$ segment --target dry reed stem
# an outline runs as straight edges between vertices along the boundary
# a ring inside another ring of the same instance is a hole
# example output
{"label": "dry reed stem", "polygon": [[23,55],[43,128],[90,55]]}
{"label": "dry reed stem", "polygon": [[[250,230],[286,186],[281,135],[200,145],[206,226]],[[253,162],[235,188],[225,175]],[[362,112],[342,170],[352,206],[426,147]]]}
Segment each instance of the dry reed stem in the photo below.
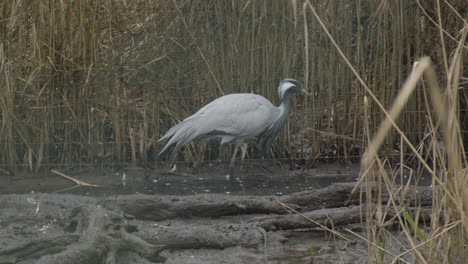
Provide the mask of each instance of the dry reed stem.
{"label": "dry reed stem", "polygon": [[[391,182],[385,169],[379,158],[377,156],[376,160],[379,167],[379,175],[378,179],[383,178],[385,186],[389,194],[389,202],[394,209],[396,213],[396,217],[398,218],[399,223],[405,223],[404,219],[400,214],[401,210],[399,205],[398,205],[394,198],[395,195],[392,186]],[[402,228],[403,233],[405,234],[412,248],[416,248],[416,245],[412,238],[410,230],[407,228]],[[424,257],[421,252],[416,250],[415,252],[419,259],[423,263],[428,263]],[[382,205],[381,201],[377,202],[379,209]],[[377,198],[381,200],[381,194],[377,194]],[[381,220],[386,219],[382,215]],[[379,227],[384,225],[379,223]],[[409,180],[407,186],[409,188]],[[379,182],[379,186],[381,185]]]}
{"label": "dry reed stem", "polygon": [[331,132],[323,131],[310,128],[306,128],[307,130],[315,132],[326,135],[336,138],[339,138],[345,140],[353,141],[357,141],[361,143],[362,145],[364,142],[365,141],[355,139],[355,138],[349,136],[341,135],[336,134]]}
{"label": "dry reed stem", "polygon": [[205,63],[208,69],[208,70],[216,84],[219,92],[223,95],[224,95],[223,89],[222,89],[220,84],[213,71],[210,64],[206,58],[203,52],[197,43],[196,39],[192,32],[183,15],[178,5],[175,0],[173,0],[174,5],[180,16],[183,22],[186,29],[189,33],[196,46],[197,50]]}
{"label": "dry reed stem", "polygon": [[[438,206],[449,207],[454,206],[458,209],[453,212],[449,209],[449,214],[444,215],[450,220],[452,216],[455,220],[460,219],[457,223],[462,223],[465,230],[468,227],[467,212],[463,202],[468,199],[468,192],[466,191],[467,181],[467,173],[463,173],[461,157],[466,157],[459,152],[464,148],[456,142],[461,142],[460,128],[456,119],[458,86],[451,83],[453,72],[459,72],[459,62],[461,55],[461,45],[459,45],[456,51],[450,67],[450,71],[447,71],[448,78],[447,91],[447,100],[443,100],[444,96],[440,93],[434,71],[428,59],[419,61],[413,72],[399,94],[390,110],[390,118],[396,119],[415,86],[417,81],[424,73],[426,77],[433,105],[443,133],[447,150],[447,163],[441,163],[441,166],[447,170],[446,182],[442,182],[435,174],[435,170],[431,170],[432,178],[441,188],[442,196],[450,198],[444,201],[441,205],[434,203],[434,211]],[[389,191],[392,185],[386,172],[377,155],[378,150],[391,127],[391,123],[387,118],[382,124],[370,144],[363,158],[363,168],[367,168],[365,177],[375,160],[379,166],[377,177],[383,179]],[[402,229],[413,249],[406,252],[414,252],[420,261],[427,263],[426,258],[420,250],[415,250],[420,246],[415,244],[409,231],[409,227],[402,224]],[[377,212],[367,211],[367,217],[381,219],[379,207],[380,203],[378,203]],[[396,212],[400,212],[399,207],[391,195],[389,200]],[[449,256],[450,246],[444,247],[444,251],[445,256]],[[435,222],[440,217],[436,210],[432,218]],[[454,239],[453,235],[448,234],[448,230],[445,230],[436,237],[446,234]],[[460,42],[461,44],[466,37],[467,30],[465,29]],[[400,223],[405,223],[404,219],[397,213],[397,217]],[[432,159],[434,160],[439,159],[440,154]],[[434,196],[438,195],[435,188],[434,190]],[[459,76],[455,76],[455,83],[459,78]],[[369,231],[375,229],[368,226]],[[463,247],[463,242],[458,245]]]}
{"label": "dry reed stem", "polygon": [[[449,108],[442,100],[443,97],[436,84],[435,74],[430,64],[429,59],[425,61],[420,61],[417,68],[409,78],[414,82],[407,82],[398,96],[395,103],[390,110],[392,118],[396,119],[417,81],[421,76],[422,72],[425,72],[428,82],[434,106],[445,136],[445,144],[448,148],[448,168],[452,170],[454,174],[453,179],[457,187],[461,185],[456,184],[461,166],[460,154],[457,150],[459,146],[453,138],[453,132],[459,131],[458,126],[448,123],[455,121],[454,117],[450,117],[447,111],[454,111],[454,108]],[[371,142],[368,150],[363,157],[363,168],[368,168],[364,175],[368,175],[367,172],[371,167],[375,159],[379,165],[379,180],[382,175],[387,188],[391,188],[391,184],[383,166],[377,156],[377,151],[391,127],[390,123],[387,118],[382,124],[373,140]],[[444,194],[450,198],[450,203],[456,206],[459,214],[461,218],[460,222],[466,227],[467,223],[466,219],[467,213],[458,197],[462,197],[462,200],[466,200],[468,196],[466,192],[465,175],[461,176],[461,180],[460,184],[465,187],[452,189],[450,186],[445,184],[432,172],[433,179],[441,186]],[[403,231],[406,235],[408,240],[411,244],[413,249],[417,247],[413,242],[412,237],[407,228],[403,228]],[[426,263],[424,256],[417,249],[414,252],[422,262]],[[390,201],[397,212],[399,207],[390,195]],[[401,224],[405,222],[398,212],[397,216]],[[372,217],[373,212],[368,212],[368,217]],[[376,219],[380,219],[379,215],[379,211],[377,211]],[[462,190],[460,194],[458,190]]]}
{"label": "dry reed stem", "polygon": [[75,179],[72,177],[66,175],[60,172],[55,170],[51,170],[51,172],[52,172],[69,180],[74,182],[77,186],[91,187],[95,187],[102,188],[103,186],[91,184]]}
{"label": "dry reed stem", "polygon": [[[455,42],[459,43],[458,44],[462,43],[444,29],[438,22],[434,21],[434,20],[427,12],[422,5],[421,6],[420,0],[415,0],[419,7],[427,18],[442,32]],[[440,13],[440,9],[439,7],[437,12],[438,14]],[[467,22],[465,18],[463,22],[465,23]],[[468,49],[468,47],[463,47],[466,49]],[[439,22],[440,20],[440,16],[438,16],[439,18]]]}
{"label": "dry reed stem", "polygon": [[395,259],[404,263],[411,264],[410,262],[406,261],[403,259],[400,258],[402,257],[384,248],[372,241],[367,239],[364,237],[353,231],[346,228],[344,230],[350,233],[359,238],[367,243],[372,245],[376,247],[386,253],[394,257],[395,257]]}
{"label": "dry reed stem", "polygon": [[462,221],[461,220],[453,223],[450,223],[449,225],[441,227],[442,231],[439,233],[421,243],[418,244],[396,256],[395,255],[395,259],[392,262],[392,264],[399,260],[401,260],[401,257],[416,250],[422,246],[423,246],[436,239],[443,235],[452,229],[458,226]]}
{"label": "dry reed stem", "polygon": [[[421,59],[418,63],[416,68],[410,76],[403,86],[394,102],[389,111],[387,117],[383,122],[380,127],[373,139],[371,140],[372,144],[370,144],[368,150],[364,153],[362,161],[362,167],[367,168],[373,160],[377,154],[377,150],[381,147],[385,138],[389,131],[395,123],[396,118],[397,118],[403,109],[410,97],[415,88],[417,83],[426,69],[430,66],[430,59],[426,57]],[[432,173],[433,173],[430,167],[428,165],[424,166]],[[420,160],[425,163],[421,156]],[[415,154],[417,152],[413,146]]]}

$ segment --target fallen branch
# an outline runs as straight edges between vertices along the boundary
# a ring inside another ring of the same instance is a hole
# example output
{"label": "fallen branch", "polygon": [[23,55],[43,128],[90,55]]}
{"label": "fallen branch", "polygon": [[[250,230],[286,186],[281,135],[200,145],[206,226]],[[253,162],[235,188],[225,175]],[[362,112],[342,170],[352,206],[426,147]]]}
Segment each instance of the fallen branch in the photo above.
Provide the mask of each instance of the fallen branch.
{"label": "fallen branch", "polygon": [[[214,217],[243,214],[282,214],[286,211],[274,201],[274,197],[268,196],[228,196],[220,194],[214,194],[183,196],[177,197],[166,195],[152,195],[134,194],[136,195],[115,196],[107,198],[103,203],[103,206],[110,209],[121,211],[138,219],[159,221],[179,217]],[[295,205],[290,206],[297,209]]]}
{"label": "fallen branch", "polygon": [[351,240],[338,232],[335,231],[321,224],[307,216],[297,211],[285,204],[279,201],[275,201],[279,204],[288,210],[289,210],[295,213],[296,214],[301,216],[306,219],[312,223],[317,225],[323,229],[334,234],[335,235],[345,240],[350,242]]}
{"label": "fallen branch", "polygon": [[103,186],[91,184],[75,179],[62,173],[55,170],[51,169],[51,173],[52,172],[69,180],[74,182],[77,185],[70,188],[63,190],[62,191],[68,190],[79,187],[83,186],[88,187],[96,187],[100,188],[103,187]]}
{"label": "fallen branch", "polygon": [[[310,211],[322,208],[330,208],[347,206],[352,205],[357,205],[360,203],[359,194],[352,194],[356,184],[355,182],[351,182],[347,183],[336,183],[324,188],[294,193],[290,195],[280,196],[279,201],[288,204],[294,204],[304,208],[300,211]],[[407,204],[411,206],[418,205],[427,206],[432,204],[432,187],[426,186],[420,186],[418,187],[411,187],[406,193],[404,201]],[[382,203],[387,203],[391,199],[387,189],[383,188],[381,196]],[[398,202],[402,202],[399,199],[399,193],[402,192],[403,188],[399,188],[392,194],[394,199]],[[362,189],[362,196],[365,197],[367,189]],[[371,192],[375,192],[376,187],[373,187]]]}
{"label": "fallen branch", "polygon": [[139,230],[135,235],[152,244],[164,245],[168,249],[182,249],[215,248],[217,249],[238,246],[249,248],[257,248],[265,244],[266,238],[266,234],[265,230],[257,226],[250,224],[199,224],[191,222],[182,223],[160,224],[155,224],[149,221],[137,221]]}
{"label": "fallen branch", "polygon": [[[299,214],[277,215],[256,217],[248,221],[268,231],[270,231],[281,229],[285,230],[290,229],[296,229],[320,227],[327,226],[327,227],[351,224],[352,223],[358,223],[361,218],[361,206],[356,206],[352,207],[330,208],[316,210]],[[310,221],[311,218],[315,221]]]}

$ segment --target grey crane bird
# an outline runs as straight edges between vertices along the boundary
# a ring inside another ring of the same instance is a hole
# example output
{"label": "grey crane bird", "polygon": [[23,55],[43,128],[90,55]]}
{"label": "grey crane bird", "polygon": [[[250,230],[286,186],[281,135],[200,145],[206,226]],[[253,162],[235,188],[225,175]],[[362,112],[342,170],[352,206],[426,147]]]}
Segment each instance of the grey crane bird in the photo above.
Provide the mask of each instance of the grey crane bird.
{"label": "grey crane bird", "polygon": [[278,89],[278,93],[282,103],[277,107],[264,97],[259,95],[246,93],[229,94],[216,99],[203,107],[194,114],[173,127],[158,141],[162,142],[167,141],[167,142],[159,154],[160,155],[173,145],[175,145],[170,160],[171,166],[178,152],[182,146],[194,140],[211,139],[220,139],[222,144],[229,143],[235,145],[230,167],[232,172],[237,152],[245,140],[256,137],[261,145],[265,153],[269,150],[274,138],[283,126],[287,119],[290,111],[291,105],[289,97],[289,93],[303,93],[308,94],[301,86],[297,80],[288,78],[280,82]]}

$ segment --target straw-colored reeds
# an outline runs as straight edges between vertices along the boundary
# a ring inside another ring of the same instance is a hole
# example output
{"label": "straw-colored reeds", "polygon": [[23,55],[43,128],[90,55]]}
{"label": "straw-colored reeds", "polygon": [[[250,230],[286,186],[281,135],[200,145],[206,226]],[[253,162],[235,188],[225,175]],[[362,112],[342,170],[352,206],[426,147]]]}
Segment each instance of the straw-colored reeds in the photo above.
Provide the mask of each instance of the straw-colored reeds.
{"label": "straw-colored reeds", "polygon": [[[317,11],[319,5],[306,1],[304,8],[309,9],[331,43],[365,90],[366,95],[361,97],[364,116],[362,127],[367,145],[362,158],[362,175],[357,186],[366,189],[366,196],[362,198],[367,206],[362,218],[367,228],[367,238],[362,238],[368,243],[370,263],[465,263],[468,258],[467,242],[468,238],[468,179],[467,162],[463,142],[466,141],[463,122],[466,108],[466,96],[467,80],[463,75],[468,47],[467,43],[468,25],[465,18],[450,4],[445,1],[455,18],[462,22],[456,33],[450,34],[445,22],[440,1],[435,2],[434,18],[416,1],[424,15],[417,18],[428,18],[435,26],[439,36],[430,39],[440,45],[431,52],[432,59],[425,57],[418,61],[411,57],[414,61],[412,68],[407,71],[407,80],[403,83],[397,82],[402,88],[394,95],[385,95],[388,91],[375,89],[375,82],[370,85],[365,72],[358,72],[359,68],[343,50]],[[413,204],[404,203],[410,185],[418,184],[422,172],[432,180],[433,200],[432,207],[428,208],[419,203]],[[398,144],[399,159],[391,163],[389,157],[382,151],[391,141]],[[375,105],[384,118],[375,134],[372,115],[369,115]],[[390,67],[392,74],[388,75],[379,71],[376,76],[402,79],[405,73],[397,73]],[[424,111],[424,116],[409,114],[415,106]],[[390,195],[390,202],[382,203],[382,188]],[[424,137],[415,141],[411,133],[424,131]],[[404,9],[393,14],[404,21]],[[437,77],[435,67],[441,68],[438,75],[443,77],[441,83]],[[409,167],[407,155],[413,156],[413,163]],[[389,8],[388,2],[382,2],[380,8]],[[449,49],[446,45],[447,39],[454,44]],[[389,218],[388,212],[396,212],[396,216]],[[417,43],[424,41],[415,36]],[[390,107],[386,100],[393,100]],[[383,55],[391,50],[382,50]],[[390,140],[396,136],[399,141]],[[425,28],[420,25],[418,32]],[[396,47],[391,45],[393,53]],[[404,120],[408,115],[411,120]],[[413,119],[415,116],[424,120]],[[375,59],[386,59],[385,56]],[[434,59],[439,62],[434,65]]]}
{"label": "straw-colored reeds", "polygon": [[[445,62],[457,45],[466,14],[464,1],[309,1],[173,1],[87,1],[43,0],[24,1],[3,1],[0,7],[0,90],[1,128],[0,167],[9,171],[20,165],[35,171],[48,166],[95,164],[143,163],[155,161],[158,148],[157,139],[174,123],[186,117],[211,100],[224,94],[239,92],[258,93],[277,103],[276,85],[282,78],[291,77],[301,80],[315,96],[308,98],[294,97],[294,112],[285,129],[272,148],[271,157],[313,162],[325,158],[343,161],[357,161],[367,145],[364,118],[373,132],[384,116],[382,108],[389,108],[414,60],[422,56],[431,56],[438,73],[445,73],[448,66]],[[397,122],[411,142],[421,141],[428,130],[423,89],[417,88]],[[193,144],[184,149],[185,161],[209,160],[218,148],[212,144]],[[390,132],[382,147],[382,152],[398,160],[398,153],[394,151],[400,141],[398,133]],[[368,116],[364,117],[363,96],[369,92],[366,87],[380,100],[381,106],[370,100]],[[341,53],[331,43],[310,10],[309,4],[313,5]],[[260,158],[260,151],[252,146],[247,158]],[[344,62],[342,54],[348,59],[352,69]]]}

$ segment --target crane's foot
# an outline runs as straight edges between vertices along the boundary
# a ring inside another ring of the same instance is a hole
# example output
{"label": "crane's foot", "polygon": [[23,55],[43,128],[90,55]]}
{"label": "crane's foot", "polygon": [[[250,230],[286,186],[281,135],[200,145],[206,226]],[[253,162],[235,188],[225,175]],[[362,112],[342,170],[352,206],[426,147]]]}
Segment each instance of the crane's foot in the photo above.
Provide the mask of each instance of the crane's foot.
{"label": "crane's foot", "polygon": [[236,175],[234,166],[229,166],[228,174],[226,175],[226,179],[230,182],[232,183],[237,182],[239,182],[239,178],[235,176],[238,176]]}
{"label": "crane's foot", "polygon": [[226,179],[231,182],[233,182],[235,178],[234,172],[234,168],[230,166],[229,167],[228,171],[226,175]]}
{"label": "crane's foot", "polygon": [[226,176],[226,181],[227,179],[230,183],[231,184],[237,183],[241,185],[242,187],[243,183],[243,182],[241,178],[239,173],[237,172],[236,174],[234,167],[230,167],[229,170],[228,174]]}
{"label": "crane's foot", "polygon": [[176,164],[173,164],[175,165],[171,168],[170,168],[168,172],[170,173],[174,173],[175,172],[177,168]]}

